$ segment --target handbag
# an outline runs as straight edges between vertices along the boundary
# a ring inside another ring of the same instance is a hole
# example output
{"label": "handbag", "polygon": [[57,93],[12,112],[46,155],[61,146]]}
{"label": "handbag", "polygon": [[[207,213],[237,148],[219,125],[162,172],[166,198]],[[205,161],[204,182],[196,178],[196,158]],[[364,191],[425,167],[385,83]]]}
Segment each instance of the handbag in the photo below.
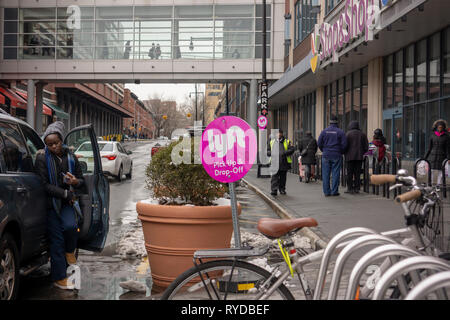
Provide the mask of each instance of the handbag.
{"label": "handbag", "polygon": [[307,155],[308,151],[308,149],[310,145],[313,140],[311,140],[308,144],[306,148],[302,150],[302,153],[301,151],[300,156],[305,157]]}

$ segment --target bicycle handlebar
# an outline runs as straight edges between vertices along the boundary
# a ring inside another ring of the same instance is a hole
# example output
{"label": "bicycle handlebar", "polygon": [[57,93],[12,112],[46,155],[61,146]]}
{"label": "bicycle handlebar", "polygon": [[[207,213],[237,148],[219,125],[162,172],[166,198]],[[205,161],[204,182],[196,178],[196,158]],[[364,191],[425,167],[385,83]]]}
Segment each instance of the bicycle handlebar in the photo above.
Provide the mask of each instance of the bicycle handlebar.
{"label": "bicycle handlebar", "polygon": [[395,200],[397,203],[401,203],[405,202],[419,198],[422,194],[421,190],[415,189],[410,191],[396,197]]}
{"label": "bicycle handlebar", "polygon": [[378,175],[372,175],[370,178],[370,182],[375,185],[381,185],[387,183],[395,183],[396,181],[396,175],[382,174]]}

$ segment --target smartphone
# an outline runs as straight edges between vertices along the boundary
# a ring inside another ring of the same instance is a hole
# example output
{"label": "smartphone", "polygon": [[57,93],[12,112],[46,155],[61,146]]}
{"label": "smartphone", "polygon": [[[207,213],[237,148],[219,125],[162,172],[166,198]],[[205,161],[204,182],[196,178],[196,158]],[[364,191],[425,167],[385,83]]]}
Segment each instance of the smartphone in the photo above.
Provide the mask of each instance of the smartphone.
{"label": "smartphone", "polygon": [[63,182],[67,184],[69,184],[70,180],[66,175],[67,174],[65,174],[61,172],[61,174],[63,177]]}

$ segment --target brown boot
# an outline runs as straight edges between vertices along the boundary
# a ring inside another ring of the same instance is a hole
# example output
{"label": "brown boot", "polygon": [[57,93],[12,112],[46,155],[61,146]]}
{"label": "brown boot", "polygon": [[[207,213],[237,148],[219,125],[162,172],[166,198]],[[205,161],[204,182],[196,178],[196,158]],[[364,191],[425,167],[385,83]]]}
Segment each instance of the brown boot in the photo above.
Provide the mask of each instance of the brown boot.
{"label": "brown boot", "polygon": [[66,290],[70,290],[74,289],[74,285],[73,284],[68,282],[68,278],[66,278],[54,282],[54,286],[55,286],[61,289]]}
{"label": "brown boot", "polygon": [[75,265],[77,262],[77,260],[75,256],[75,252],[71,253],[67,253],[65,254],[67,263],[70,265]]}

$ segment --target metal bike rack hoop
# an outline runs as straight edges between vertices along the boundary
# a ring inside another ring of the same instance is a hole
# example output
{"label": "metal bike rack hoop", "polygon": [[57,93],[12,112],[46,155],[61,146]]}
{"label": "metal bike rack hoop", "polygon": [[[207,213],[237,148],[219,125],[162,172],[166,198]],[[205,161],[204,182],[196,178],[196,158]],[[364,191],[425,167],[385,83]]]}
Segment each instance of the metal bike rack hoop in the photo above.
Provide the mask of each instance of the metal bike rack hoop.
{"label": "metal bike rack hoop", "polygon": [[397,244],[388,244],[373,249],[364,255],[355,265],[351,273],[345,297],[345,300],[351,300],[355,297],[357,289],[358,284],[362,275],[368,266],[372,264],[375,260],[391,256],[396,256],[409,257],[413,256],[420,255],[420,253],[410,248],[403,245]]}
{"label": "metal bike rack hoop", "polygon": [[369,234],[377,234],[377,232],[373,230],[368,228],[358,227],[353,228],[345,229],[333,237],[329,242],[324,250],[319,269],[315,287],[313,300],[319,300],[321,297],[326,276],[326,272],[332,255],[339,244],[353,237],[366,235]]}
{"label": "metal bike rack hoop", "polygon": [[440,272],[431,276],[420,282],[417,286],[413,288],[405,298],[405,300],[417,300],[421,299],[426,296],[430,293],[435,291],[446,287],[450,287],[450,271],[443,271],[445,272]]}
{"label": "metal bike rack hoop", "polygon": [[447,261],[439,258],[428,256],[418,256],[414,257],[408,258],[397,263],[385,272],[385,273],[379,280],[375,287],[374,291],[373,300],[381,300],[384,296],[392,281],[400,275],[407,273],[414,270],[421,269],[426,269],[440,271],[450,271],[450,266]]}
{"label": "metal bike rack hoop", "polygon": [[382,235],[378,234],[371,234],[362,236],[354,240],[344,248],[337,258],[335,267],[333,271],[330,287],[328,295],[328,300],[335,300],[336,298],[344,266],[349,256],[355,251],[365,246],[370,245],[395,244],[396,242],[392,239]]}

